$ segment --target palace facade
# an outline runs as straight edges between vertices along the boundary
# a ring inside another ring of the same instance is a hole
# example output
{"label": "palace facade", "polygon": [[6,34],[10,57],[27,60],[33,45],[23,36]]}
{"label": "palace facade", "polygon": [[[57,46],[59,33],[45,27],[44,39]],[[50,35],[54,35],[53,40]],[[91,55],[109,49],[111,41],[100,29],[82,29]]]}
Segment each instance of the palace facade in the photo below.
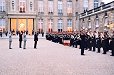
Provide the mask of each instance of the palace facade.
{"label": "palace facade", "polygon": [[55,31],[59,32],[68,31],[72,31],[79,30],[81,26],[80,27],[81,23],[80,24],[82,17],[79,17],[79,14],[88,10],[99,7],[101,2],[101,0],[0,0],[0,28],[4,31],[10,31],[14,30],[15,32],[18,31],[28,31],[30,35],[32,32],[32,30],[42,32],[50,32]]}

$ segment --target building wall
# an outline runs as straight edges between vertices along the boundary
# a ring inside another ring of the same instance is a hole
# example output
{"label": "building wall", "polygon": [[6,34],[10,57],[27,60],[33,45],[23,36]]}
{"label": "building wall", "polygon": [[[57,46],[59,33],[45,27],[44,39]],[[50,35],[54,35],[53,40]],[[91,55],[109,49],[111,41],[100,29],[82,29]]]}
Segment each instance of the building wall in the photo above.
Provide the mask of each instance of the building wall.
{"label": "building wall", "polygon": [[[24,13],[20,13],[19,10],[19,0],[15,0],[15,4],[14,5],[15,9],[14,11],[11,9],[12,5],[12,0],[5,0],[6,2],[6,10],[7,14],[6,19],[6,26],[7,30],[12,30],[11,27],[11,22],[10,22],[11,20],[9,19],[16,19],[16,24],[17,26],[15,30],[18,30],[19,25],[18,20],[19,19],[26,19],[26,26],[28,26],[28,22],[29,23],[27,19],[33,19],[33,28],[36,32],[38,29],[38,25],[39,19],[43,19],[43,31],[46,32],[48,31],[48,22],[49,20],[47,19],[53,19],[53,23],[52,27],[53,31],[58,31],[58,19],[62,18],[63,22],[63,31],[67,31],[67,19],[72,19],[72,31],[77,30],[79,30],[79,17],[77,16],[78,14],[83,12],[84,11],[83,7],[84,9],[83,4],[83,0],[71,0],[72,2],[72,15],[68,16],[67,13],[67,0],[62,0],[63,5],[62,9],[63,7],[63,14],[62,16],[58,16],[58,0],[53,0],[53,7],[54,5],[53,9],[54,8],[53,12],[55,12],[51,15],[48,14],[48,0],[43,0],[44,6],[44,14],[39,15],[38,12],[39,12],[38,9],[38,0],[24,0],[27,2],[26,5],[26,12]],[[89,5],[87,6],[92,7],[94,3],[93,4],[93,0],[89,0]],[[30,1],[34,3],[32,3],[33,5],[33,11],[30,11]],[[28,27],[25,29],[28,30]],[[77,15],[76,13],[77,11]]]}
{"label": "building wall", "polygon": [[[90,21],[92,25],[92,28],[91,26],[90,30],[95,31],[97,30],[101,32],[108,31],[113,31],[114,29],[114,1],[112,2],[101,7],[100,6],[100,10],[96,12],[94,12],[96,10],[93,9],[93,12],[91,14],[86,14],[89,12],[85,12],[86,15],[83,15],[83,17],[80,13],[80,20],[79,18],[80,27],[80,31],[83,27],[83,22],[85,25],[84,26],[88,29],[90,28],[88,27],[89,19],[90,17]],[[97,22],[96,18],[97,20],[96,14],[98,17],[98,23],[99,27],[96,27],[96,20]],[[106,7],[108,8],[103,8]],[[98,8],[99,10],[99,7]]]}

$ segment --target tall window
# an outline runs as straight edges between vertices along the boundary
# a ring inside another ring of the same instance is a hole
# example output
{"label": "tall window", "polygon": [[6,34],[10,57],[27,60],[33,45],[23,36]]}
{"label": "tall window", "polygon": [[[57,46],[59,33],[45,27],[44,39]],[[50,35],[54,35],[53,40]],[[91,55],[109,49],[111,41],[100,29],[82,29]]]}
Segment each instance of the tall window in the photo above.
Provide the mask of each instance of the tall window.
{"label": "tall window", "polygon": [[43,30],[43,19],[39,19],[38,26],[38,27],[40,34]]}
{"label": "tall window", "polygon": [[63,19],[58,19],[58,32],[62,32],[63,27],[62,20]]}
{"label": "tall window", "polygon": [[26,9],[25,10],[26,6],[26,0],[19,0],[19,9],[20,13],[24,13]]}
{"label": "tall window", "polygon": [[12,10],[14,10],[14,7],[15,3],[16,2],[12,1]]}
{"label": "tall window", "polygon": [[99,20],[97,18],[95,24],[97,29],[99,26]]}
{"label": "tall window", "polygon": [[34,10],[33,9],[33,4],[30,0],[30,11]]}
{"label": "tall window", "polygon": [[70,33],[72,30],[72,19],[67,19],[67,26],[68,24],[67,28]]}
{"label": "tall window", "polygon": [[70,14],[72,13],[72,2],[73,1],[69,0],[67,2],[67,13]]}
{"label": "tall window", "polygon": [[5,28],[6,22],[6,20],[4,19],[0,19],[0,26],[1,28]]}
{"label": "tall window", "polygon": [[62,5],[62,0],[58,0],[58,15],[62,15],[62,8],[63,10]]}
{"label": "tall window", "polygon": [[38,3],[38,12],[40,13],[44,12],[44,7],[43,0],[39,0]]}
{"label": "tall window", "polygon": [[49,19],[48,24],[48,32],[52,32],[52,30],[53,20],[51,19]]}
{"label": "tall window", "polygon": [[83,3],[84,7],[84,10],[87,10],[88,8],[88,4],[89,4],[88,0],[84,0],[84,5]]}
{"label": "tall window", "polygon": [[4,12],[5,10],[5,5],[6,7],[5,3],[5,0],[0,0],[0,11]]}
{"label": "tall window", "polygon": [[99,1],[98,0],[94,0],[94,8],[97,8],[99,3]]}
{"label": "tall window", "polygon": [[90,30],[92,26],[91,25],[91,21],[88,21],[88,27]]}
{"label": "tall window", "polygon": [[48,0],[48,7],[49,15],[50,13],[53,14],[53,0]]}

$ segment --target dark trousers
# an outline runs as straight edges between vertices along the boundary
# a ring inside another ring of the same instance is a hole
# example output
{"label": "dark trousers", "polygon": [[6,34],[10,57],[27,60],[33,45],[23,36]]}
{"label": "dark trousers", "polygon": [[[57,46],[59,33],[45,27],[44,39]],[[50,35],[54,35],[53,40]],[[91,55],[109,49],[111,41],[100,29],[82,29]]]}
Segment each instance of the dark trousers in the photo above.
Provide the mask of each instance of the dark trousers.
{"label": "dark trousers", "polygon": [[19,41],[19,48],[23,48],[22,47],[21,44],[22,46],[22,41]]}
{"label": "dark trousers", "polygon": [[100,48],[98,48],[98,53],[100,53]]}
{"label": "dark trousers", "polygon": [[103,48],[103,54],[106,54],[107,50],[108,49]]}
{"label": "dark trousers", "polygon": [[84,53],[84,48],[81,48],[81,55],[85,54]]}
{"label": "dark trousers", "polygon": [[35,41],[34,43],[34,47],[35,49],[37,45],[37,41]]}
{"label": "dark trousers", "polygon": [[94,47],[96,46],[93,46],[93,50],[94,52],[96,48]]}
{"label": "dark trousers", "polygon": [[114,56],[114,50],[112,50],[112,56]]}

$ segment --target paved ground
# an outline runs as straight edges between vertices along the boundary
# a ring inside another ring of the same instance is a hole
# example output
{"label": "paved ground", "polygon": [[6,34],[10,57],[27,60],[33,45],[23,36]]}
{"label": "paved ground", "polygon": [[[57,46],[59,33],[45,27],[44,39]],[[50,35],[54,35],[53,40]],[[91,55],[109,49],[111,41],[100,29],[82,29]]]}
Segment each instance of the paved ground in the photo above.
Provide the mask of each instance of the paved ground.
{"label": "paved ground", "polygon": [[8,48],[8,39],[0,39],[0,75],[114,75],[114,57],[111,57],[110,55],[111,53],[109,52],[108,54],[104,55],[103,54],[94,52],[86,51],[85,52],[86,55],[85,56],[81,56],[80,54],[80,50],[75,48],[64,46],[59,44],[53,43],[44,39],[39,39],[38,45],[37,49],[33,49],[33,43],[34,43],[32,38],[29,38],[27,41],[27,49],[23,50],[18,48],[18,39],[14,38],[16,39],[13,39],[13,44],[12,42],[13,47],[12,48],[14,49],[10,50]]}

